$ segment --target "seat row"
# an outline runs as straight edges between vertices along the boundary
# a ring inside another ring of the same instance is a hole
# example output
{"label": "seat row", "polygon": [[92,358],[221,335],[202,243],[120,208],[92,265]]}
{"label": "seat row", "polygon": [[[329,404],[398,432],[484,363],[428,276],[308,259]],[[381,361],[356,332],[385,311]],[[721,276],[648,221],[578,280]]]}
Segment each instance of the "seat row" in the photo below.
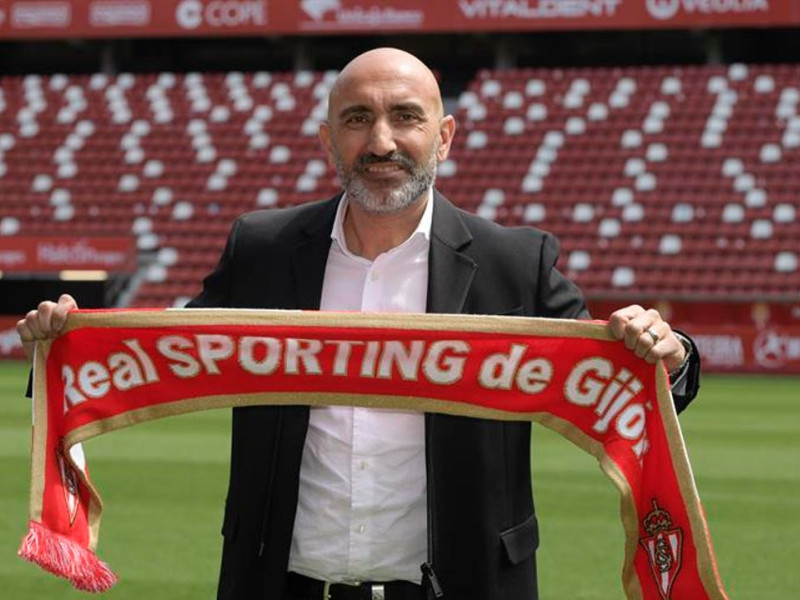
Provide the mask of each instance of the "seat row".
{"label": "seat row", "polygon": [[[448,160],[439,167],[437,187],[461,207],[505,225],[531,225],[553,231],[563,239],[559,265],[590,294],[796,295],[800,231],[800,65],[731,65],[725,66],[580,69],[481,70],[453,103],[460,126]],[[324,101],[335,73],[260,73],[203,73],[102,76],[55,75],[0,78],[0,235],[131,235],[155,262],[133,299],[138,306],[179,303],[196,291],[196,282],[212,267],[233,218],[248,210],[289,206],[333,195],[339,180],[319,148],[316,131],[325,114]]]}

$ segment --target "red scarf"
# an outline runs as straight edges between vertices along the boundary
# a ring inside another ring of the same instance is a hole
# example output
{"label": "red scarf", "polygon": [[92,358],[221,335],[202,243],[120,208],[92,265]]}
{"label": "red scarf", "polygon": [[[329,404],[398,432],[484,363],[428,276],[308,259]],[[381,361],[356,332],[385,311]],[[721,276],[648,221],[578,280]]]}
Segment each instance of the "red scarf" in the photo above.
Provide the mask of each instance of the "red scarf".
{"label": "red scarf", "polygon": [[103,591],[115,584],[116,576],[95,555],[102,504],[89,478],[80,441],[147,420],[210,408],[290,404],[388,407],[502,420],[533,420],[555,430],[595,457],[621,494],[621,515],[626,538],[622,579],[627,598],[647,600],[727,599],[719,578],[705,518],[696,490],[663,365],[649,365],[612,338],[603,323],[485,316],[194,309],[166,311],[78,311],[71,313],[60,337],[37,345],[34,370],[34,413],[30,529],[18,553],[84,590]]}

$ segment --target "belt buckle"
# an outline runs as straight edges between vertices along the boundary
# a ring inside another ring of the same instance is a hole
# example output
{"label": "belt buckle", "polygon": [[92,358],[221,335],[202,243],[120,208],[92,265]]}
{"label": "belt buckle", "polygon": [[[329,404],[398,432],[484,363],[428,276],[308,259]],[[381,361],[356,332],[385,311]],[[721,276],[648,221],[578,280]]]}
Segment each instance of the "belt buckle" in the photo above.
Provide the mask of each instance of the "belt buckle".
{"label": "belt buckle", "polygon": [[371,597],[370,595],[371,600],[385,600],[385,586],[382,584],[370,584]]}

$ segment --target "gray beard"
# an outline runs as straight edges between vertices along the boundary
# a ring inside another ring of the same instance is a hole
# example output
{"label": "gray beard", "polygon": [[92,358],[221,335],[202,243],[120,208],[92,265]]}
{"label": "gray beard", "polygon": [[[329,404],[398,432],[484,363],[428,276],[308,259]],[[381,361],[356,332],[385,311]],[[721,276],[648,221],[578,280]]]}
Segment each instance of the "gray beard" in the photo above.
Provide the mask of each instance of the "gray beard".
{"label": "gray beard", "polygon": [[[346,171],[337,152],[335,155],[335,160],[337,172],[348,200],[356,203],[367,212],[375,214],[390,214],[398,212],[410,206],[432,186],[435,180],[436,168],[436,147],[425,165],[419,166],[415,165],[412,159],[401,153],[394,153],[388,157],[361,157],[352,170]],[[380,160],[384,161],[389,160],[399,163],[410,173],[410,177],[398,187],[378,192],[369,189],[359,175],[359,171],[366,166]]]}

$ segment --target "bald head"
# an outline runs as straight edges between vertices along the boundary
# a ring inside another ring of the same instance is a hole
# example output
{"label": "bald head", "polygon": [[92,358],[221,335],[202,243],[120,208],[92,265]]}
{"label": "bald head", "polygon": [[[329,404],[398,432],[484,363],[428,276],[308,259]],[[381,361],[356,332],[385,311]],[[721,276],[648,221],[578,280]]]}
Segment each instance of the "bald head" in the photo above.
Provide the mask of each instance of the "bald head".
{"label": "bald head", "polygon": [[343,68],[329,92],[328,117],[331,121],[350,90],[358,89],[365,85],[373,85],[377,88],[401,82],[422,99],[430,104],[436,118],[443,117],[443,105],[437,80],[429,68],[415,56],[405,51],[394,48],[378,48],[366,52],[356,57]]}
{"label": "bald head", "polygon": [[362,210],[371,214],[399,214],[425,206],[426,192],[433,184],[437,164],[446,158],[455,129],[453,116],[444,116],[440,91],[434,75],[420,60],[407,52],[390,48],[380,48],[362,54],[346,65],[335,82],[329,96],[328,119],[320,124],[319,136],[330,162],[336,169],[348,198],[353,202],[354,210]]}

